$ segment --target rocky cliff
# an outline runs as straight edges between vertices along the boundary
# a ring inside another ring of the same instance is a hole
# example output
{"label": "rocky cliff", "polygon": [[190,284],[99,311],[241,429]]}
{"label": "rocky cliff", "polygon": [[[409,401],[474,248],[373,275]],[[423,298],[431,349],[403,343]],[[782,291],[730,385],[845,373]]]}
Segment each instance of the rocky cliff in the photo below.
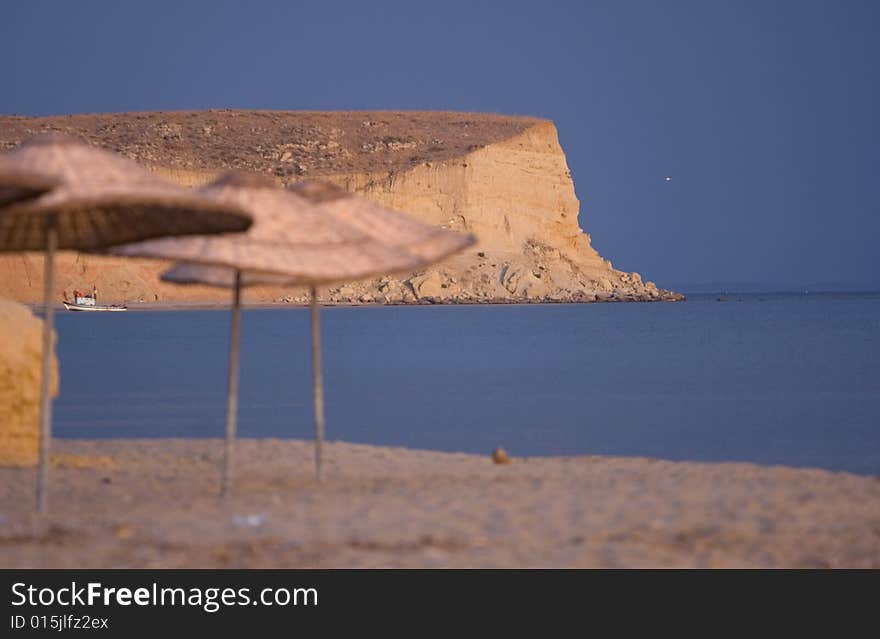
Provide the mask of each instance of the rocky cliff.
{"label": "rocky cliff", "polygon": [[[270,173],[282,184],[308,178],[325,179],[433,224],[476,234],[480,242],[471,250],[424,271],[401,278],[385,277],[366,282],[341,283],[322,292],[324,300],[347,303],[574,301],[667,300],[681,297],[642,280],[639,274],[616,270],[591,247],[590,236],[581,229],[578,200],[554,124],[547,120],[479,114],[423,112],[290,112],[200,111],[66,116],[42,118],[0,116],[0,148],[12,148],[32,135],[51,130],[73,134],[137,160],[173,181],[190,186],[204,183],[225,169],[236,168]],[[103,302],[226,302],[228,292],[198,287],[178,287],[157,281],[167,263],[68,253],[58,258],[57,292],[96,285]],[[42,260],[38,254],[0,256],[0,295],[37,303],[42,291]],[[258,287],[245,293],[249,302],[303,302],[305,298],[297,288]]]}
{"label": "rocky cliff", "polygon": [[[27,308],[18,303],[0,299],[0,335],[4,336],[0,343],[0,466],[34,466],[37,461],[39,446],[39,408],[41,377],[42,321],[32,315]],[[57,395],[58,385],[57,361],[53,356],[52,363],[51,395]]]}

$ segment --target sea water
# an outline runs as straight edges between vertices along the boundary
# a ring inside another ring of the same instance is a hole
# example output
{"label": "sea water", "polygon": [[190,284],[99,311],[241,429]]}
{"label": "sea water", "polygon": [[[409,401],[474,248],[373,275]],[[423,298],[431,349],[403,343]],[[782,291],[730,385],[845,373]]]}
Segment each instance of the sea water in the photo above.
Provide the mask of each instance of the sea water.
{"label": "sea water", "polygon": [[[322,313],[327,431],[330,440],[487,454],[499,445],[513,455],[626,455],[702,461],[745,461],[880,474],[880,295],[764,295],[696,296],[682,303],[327,308]],[[228,310],[100,314],[58,313],[61,385],[54,416],[54,434],[68,438],[149,437],[222,437],[224,425],[229,328]],[[239,432],[243,437],[311,438],[313,431],[309,313],[307,309],[245,310],[242,323]]]}

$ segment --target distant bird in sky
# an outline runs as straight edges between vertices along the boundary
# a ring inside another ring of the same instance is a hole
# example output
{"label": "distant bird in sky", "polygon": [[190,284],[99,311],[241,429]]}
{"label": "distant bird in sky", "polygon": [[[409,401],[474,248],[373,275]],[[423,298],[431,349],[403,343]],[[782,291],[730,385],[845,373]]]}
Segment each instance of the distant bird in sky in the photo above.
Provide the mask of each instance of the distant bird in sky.
{"label": "distant bird in sky", "polygon": [[672,179],[672,177],[668,175],[664,177],[664,179],[666,182],[670,182]]}

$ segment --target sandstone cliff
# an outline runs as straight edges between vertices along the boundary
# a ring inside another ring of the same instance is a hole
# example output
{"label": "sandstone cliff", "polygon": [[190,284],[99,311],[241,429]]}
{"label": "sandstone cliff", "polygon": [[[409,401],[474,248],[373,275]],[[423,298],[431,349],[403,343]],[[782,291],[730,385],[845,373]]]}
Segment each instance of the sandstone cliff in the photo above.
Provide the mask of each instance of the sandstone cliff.
{"label": "sandstone cliff", "polygon": [[[39,446],[39,408],[41,377],[42,321],[32,315],[28,309],[18,303],[0,299],[0,332],[4,337],[0,342],[0,466],[34,466],[37,461]],[[53,356],[52,366],[51,395],[57,395],[58,385],[57,362]]]}
{"label": "sandstone cliff", "polygon": [[[199,185],[229,167],[272,173],[281,184],[308,178],[325,179],[433,224],[477,234],[478,246],[426,271],[399,278],[386,277],[367,282],[342,283],[321,293],[325,300],[348,303],[574,301],[679,299],[678,295],[642,281],[640,275],[616,270],[591,247],[590,236],[579,227],[579,204],[554,124],[546,120],[481,114],[418,112],[341,112],[337,113],[207,111],[66,116],[45,118],[0,117],[0,148],[11,148],[30,136],[49,129],[73,134],[140,161],[171,180],[187,185]],[[96,285],[103,302],[226,302],[228,292],[198,287],[177,287],[157,281],[167,263],[68,253],[58,258],[57,292]],[[0,256],[0,294],[27,302],[39,302],[42,289],[42,260],[38,254]],[[247,302],[304,302],[303,290],[261,286],[245,292]]]}

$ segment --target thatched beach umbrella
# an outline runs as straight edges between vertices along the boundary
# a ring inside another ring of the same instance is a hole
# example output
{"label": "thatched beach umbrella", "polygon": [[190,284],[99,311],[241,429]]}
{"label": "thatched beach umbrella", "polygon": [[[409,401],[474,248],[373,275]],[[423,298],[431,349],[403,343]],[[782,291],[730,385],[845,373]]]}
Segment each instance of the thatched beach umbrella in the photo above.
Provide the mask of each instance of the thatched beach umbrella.
{"label": "thatched beach umbrella", "polygon": [[170,235],[243,231],[250,226],[250,218],[233,204],[208,199],[192,191],[168,183],[134,162],[67,136],[50,134],[35,138],[2,156],[0,183],[12,191],[18,178],[23,192],[53,180],[58,186],[41,196],[16,202],[0,209],[0,251],[11,252],[45,250],[44,287],[45,320],[43,337],[39,457],[37,483],[37,507],[40,512],[47,512],[48,452],[51,436],[51,404],[49,396],[49,366],[54,317],[53,290],[54,254],[57,249],[92,250],[117,244]]}
{"label": "thatched beach umbrella", "polygon": [[13,203],[39,196],[49,191],[58,184],[58,180],[49,176],[22,169],[4,156],[0,156],[0,207],[6,206]]}
{"label": "thatched beach umbrella", "polygon": [[241,287],[253,284],[303,284],[309,287],[311,299],[312,343],[316,443],[315,454],[317,480],[322,481],[322,445],[324,433],[324,411],[317,285],[416,270],[471,245],[476,238],[421,223],[397,211],[371,204],[335,186],[319,183],[307,183],[288,189],[279,188],[269,177],[253,174],[229,173],[200,190],[206,195],[239,205],[253,217],[255,223],[246,234],[160,239],[115,248],[110,251],[118,255],[172,259],[182,263],[163,274],[162,279],[179,283],[202,284],[231,288],[233,292],[223,492],[229,489],[236,425],[238,362]]}

